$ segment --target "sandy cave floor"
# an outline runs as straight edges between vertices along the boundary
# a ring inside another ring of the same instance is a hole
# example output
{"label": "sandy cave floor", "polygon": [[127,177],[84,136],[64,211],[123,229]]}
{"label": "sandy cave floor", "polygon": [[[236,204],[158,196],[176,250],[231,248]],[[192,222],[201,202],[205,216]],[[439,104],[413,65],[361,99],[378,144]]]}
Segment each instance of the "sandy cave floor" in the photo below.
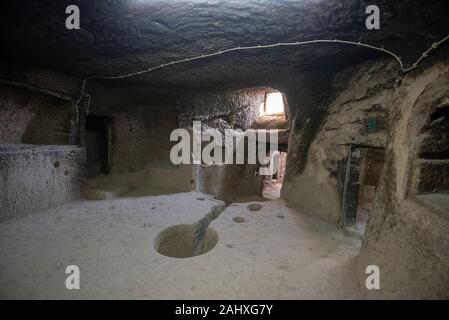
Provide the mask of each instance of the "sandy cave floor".
{"label": "sandy cave floor", "polygon": [[[193,192],[159,196],[129,197],[97,201],[81,200],[59,207],[0,224],[0,298],[78,299],[82,298],[171,299],[285,299],[360,298],[361,294],[356,283],[352,265],[360,247],[360,239],[346,235],[336,227],[296,211],[281,200],[262,202],[263,208],[259,211],[249,211],[246,203],[233,203],[209,226],[217,232],[219,239],[217,244],[211,251],[199,256],[180,259],[161,255],[154,248],[155,239],[162,230],[173,225],[194,223],[208,214],[212,207],[220,202],[201,194]],[[81,290],[66,290],[65,285],[65,268],[73,263],[80,268]]]}

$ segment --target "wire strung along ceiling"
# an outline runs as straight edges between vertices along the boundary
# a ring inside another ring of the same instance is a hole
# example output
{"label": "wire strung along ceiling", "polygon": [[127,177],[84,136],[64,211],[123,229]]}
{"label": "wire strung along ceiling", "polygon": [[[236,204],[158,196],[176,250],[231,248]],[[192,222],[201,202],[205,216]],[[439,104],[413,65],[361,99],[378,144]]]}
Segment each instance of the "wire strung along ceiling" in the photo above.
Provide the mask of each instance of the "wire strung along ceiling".
{"label": "wire strung along ceiling", "polygon": [[[248,46],[240,46],[205,54],[198,55],[188,58],[171,61],[167,63],[154,66],[141,70],[125,74],[113,76],[89,76],[84,78],[83,81],[80,94],[74,105],[77,111],[77,115],[79,114],[78,107],[83,98],[87,99],[86,111],[88,114],[90,102],[90,95],[85,92],[88,80],[98,79],[99,80],[107,80],[122,79],[148,73],[156,70],[191,61],[208,58],[225,54],[230,52],[268,49],[278,47],[282,47],[303,46],[312,44],[327,43],[331,43],[358,46],[382,52],[392,57],[399,65],[401,72],[405,74],[418,67],[419,64],[435,50],[448,40],[449,40],[449,34],[439,41],[434,43],[425,51],[421,55],[411,66],[406,67],[399,56],[393,52],[382,47],[374,46],[366,43],[343,40],[335,39],[319,39],[306,41],[286,42],[282,42],[271,44]],[[76,121],[78,124],[78,115]]]}

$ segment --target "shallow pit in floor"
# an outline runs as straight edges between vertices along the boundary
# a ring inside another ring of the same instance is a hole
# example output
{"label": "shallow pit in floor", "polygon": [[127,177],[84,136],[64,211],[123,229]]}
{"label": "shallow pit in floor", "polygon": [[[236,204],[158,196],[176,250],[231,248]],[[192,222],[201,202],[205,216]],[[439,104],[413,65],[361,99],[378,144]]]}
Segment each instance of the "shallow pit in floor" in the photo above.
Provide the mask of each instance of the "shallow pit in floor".
{"label": "shallow pit in floor", "polygon": [[160,232],[156,238],[154,244],[156,251],[161,254],[169,257],[180,258],[187,258],[205,254],[214,248],[218,241],[218,235],[216,231],[209,227],[202,229],[196,224],[180,224],[168,228]]}

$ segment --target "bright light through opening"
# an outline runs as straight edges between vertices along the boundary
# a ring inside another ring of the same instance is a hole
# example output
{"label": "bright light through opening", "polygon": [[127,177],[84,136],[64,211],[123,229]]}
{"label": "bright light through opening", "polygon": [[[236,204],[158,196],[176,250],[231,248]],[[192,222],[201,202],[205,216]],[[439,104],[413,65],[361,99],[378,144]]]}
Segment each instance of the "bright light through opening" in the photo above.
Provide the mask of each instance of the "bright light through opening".
{"label": "bright light through opening", "polygon": [[280,92],[274,92],[270,93],[267,93],[265,103],[265,105],[260,106],[265,108],[261,108],[261,114],[272,114],[283,113],[284,111],[284,107],[282,95]]}

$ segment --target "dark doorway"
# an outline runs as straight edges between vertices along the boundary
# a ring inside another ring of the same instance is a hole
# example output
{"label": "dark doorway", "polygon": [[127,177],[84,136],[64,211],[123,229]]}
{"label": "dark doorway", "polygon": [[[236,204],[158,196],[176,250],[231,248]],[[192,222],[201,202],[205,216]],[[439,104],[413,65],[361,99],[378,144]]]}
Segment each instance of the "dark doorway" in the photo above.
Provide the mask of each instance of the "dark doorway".
{"label": "dark doorway", "polygon": [[356,146],[351,146],[349,150],[348,158],[342,162],[340,177],[341,185],[341,224],[346,227],[354,227],[359,233],[363,235],[370,211],[371,211],[376,191],[384,167],[385,149],[379,148]]}
{"label": "dark doorway", "polygon": [[106,116],[92,115],[88,115],[86,119],[86,144],[88,177],[94,177],[101,174],[105,175],[109,173],[109,165],[108,156],[109,152],[108,148],[109,142],[109,120]]}
{"label": "dark doorway", "polygon": [[372,209],[375,195],[383,169],[384,165],[385,153],[385,149],[373,149],[369,148],[361,151],[362,157],[362,162],[360,166],[359,191],[358,198],[358,202],[356,219],[356,223],[363,232],[368,219],[369,214]]}

